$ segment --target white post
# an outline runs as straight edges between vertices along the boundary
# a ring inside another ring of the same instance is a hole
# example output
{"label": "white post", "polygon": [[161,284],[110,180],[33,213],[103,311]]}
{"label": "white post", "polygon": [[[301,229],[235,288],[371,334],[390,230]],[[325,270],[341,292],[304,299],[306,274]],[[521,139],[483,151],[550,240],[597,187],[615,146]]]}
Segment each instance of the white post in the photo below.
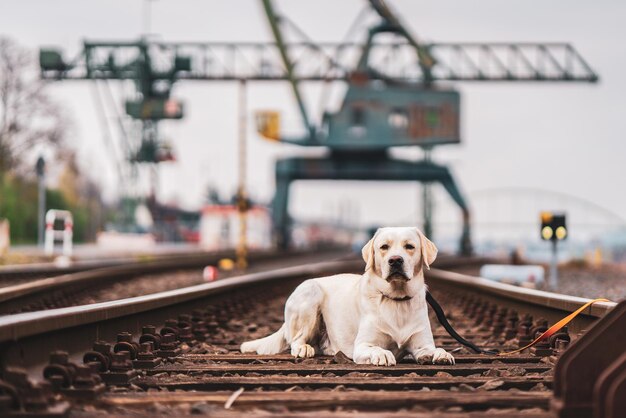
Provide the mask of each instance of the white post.
{"label": "white post", "polygon": [[0,219],[0,257],[6,254],[10,247],[10,225],[8,219]]}
{"label": "white post", "polygon": [[[63,242],[63,255],[70,257],[72,255],[73,247],[73,219],[72,214],[68,211],[51,209],[46,214],[45,245],[45,255],[53,255],[54,251],[54,243],[57,237],[61,238]],[[57,218],[61,218],[64,222],[64,226],[63,230],[54,230],[54,224]]]}
{"label": "white post", "polygon": [[63,239],[63,254],[68,257],[72,256],[73,244],[73,220],[71,214],[65,218],[64,226]]}
{"label": "white post", "polygon": [[49,210],[46,214],[45,218],[46,222],[45,231],[45,238],[44,249],[45,255],[52,255],[54,251],[54,224],[56,216],[55,214],[56,210]]}

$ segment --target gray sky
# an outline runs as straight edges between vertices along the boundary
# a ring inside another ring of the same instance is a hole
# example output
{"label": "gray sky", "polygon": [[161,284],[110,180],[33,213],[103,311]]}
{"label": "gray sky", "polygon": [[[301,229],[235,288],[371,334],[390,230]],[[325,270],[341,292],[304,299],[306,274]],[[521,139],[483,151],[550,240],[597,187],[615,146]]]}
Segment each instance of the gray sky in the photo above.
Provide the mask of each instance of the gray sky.
{"label": "gray sky", "polygon": [[[462,145],[437,148],[435,160],[450,164],[465,194],[489,188],[519,186],[562,191],[594,202],[626,218],[626,194],[620,191],[626,172],[626,76],[626,48],[622,42],[626,37],[626,2],[615,0],[588,2],[557,0],[549,1],[453,0],[424,1],[388,0],[416,35],[428,41],[570,41],[601,77],[600,84],[515,84],[483,83],[455,85],[462,92]],[[162,123],[162,132],[172,140],[179,162],[162,166],[160,199],[167,201],[178,199],[185,207],[199,207],[207,183],[215,184],[225,196],[234,190],[236,182],[237,86],[232,83],[179,82],[174,89],[174,96],[185,100],[187,112],[185,120]],[[0,32],[29,47],[61,46],[69,57],[76,53],[82,39],[134,39],[142,32],[143,1],[32,0],[16,2],[0,1]],[[158,0],[152,3],[151,31],[164,40],[241,41],[272,40],[259,2],[254,0],[206,1],[198,0]],[[333,211],[342,199],[353,199],[363,221],[388,223],[409,221],[418,211],[419,186],[406,184],[312,184],[294,186],[292,214],[313,217]],[[64,82],[53,85],[51,91],[73,114],[77,127],[75,140],[84,164],[110,195],[116,187],[112,164],[102,156],[106,154],[89,82]],[[365,3],[358,0],[281,1],[277,1],[277,8],[299,24],[312,39],[323,41],[342,40],[348,25]],[[250,152],[249,182],[252,195],[268,201],[273,194],[273,159],[294,152],[294,148],[262,141],[251,128],[248,140]],[[252,83],[249,88],[249,112],[266,108],[279,109],[288,126],[297,126],[298,116],[289,88],[285,83]],[[306,99],[312,106],[317,104],[318,86],[306,86]]]}

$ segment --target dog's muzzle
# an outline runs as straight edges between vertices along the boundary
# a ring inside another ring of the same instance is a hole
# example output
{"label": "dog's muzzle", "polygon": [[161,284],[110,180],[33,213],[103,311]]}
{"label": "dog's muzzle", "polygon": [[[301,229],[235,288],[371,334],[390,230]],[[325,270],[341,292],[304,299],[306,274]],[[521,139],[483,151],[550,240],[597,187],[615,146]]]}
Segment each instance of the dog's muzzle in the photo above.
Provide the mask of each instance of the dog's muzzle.
{"label": "dog's muzzle", "polygon": [[390,283],[392,280],[401,280],[407,282],[411,279],[410,278],[406,276],[406,275],[402,268],[398,268],[391,268],[387,277],[385,280]]}
{"label": "dog's muzzle", "polygon": [[404,270],[404,261],[402,257],[398,256],[394,256],[389,258],[388,263],[390,267],[388,275],[386,279],[387,283],[393,280],[398,280],[409,281],[410,279],[406,274]]}

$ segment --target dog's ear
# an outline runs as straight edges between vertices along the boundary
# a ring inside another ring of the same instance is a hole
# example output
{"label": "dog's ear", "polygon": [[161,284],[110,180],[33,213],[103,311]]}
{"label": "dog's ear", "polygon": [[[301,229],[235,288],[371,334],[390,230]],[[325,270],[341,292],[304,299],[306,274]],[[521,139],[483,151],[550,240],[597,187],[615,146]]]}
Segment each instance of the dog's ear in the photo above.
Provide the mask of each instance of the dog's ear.
{"label": "dog's ear", "polygon": [[375,268],[375,252],[374,241],[378,233],[378,230],[374,235],[365,245],[362,249],[362,256],[366,264],[365,271]]}
{"label": "dog's ear", "polygon": [[437,257],[438,250],[434,243],[429,240],[420,230],[416,228],[420,241],[421,252],[421,256],[424,264],[429,270],[431,265]]}

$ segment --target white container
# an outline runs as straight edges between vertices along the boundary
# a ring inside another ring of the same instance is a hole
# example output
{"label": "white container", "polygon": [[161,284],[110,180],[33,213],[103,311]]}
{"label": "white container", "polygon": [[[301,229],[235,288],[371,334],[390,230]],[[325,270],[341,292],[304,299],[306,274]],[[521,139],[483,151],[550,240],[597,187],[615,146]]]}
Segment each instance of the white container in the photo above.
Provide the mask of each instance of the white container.
{"label": "white container", "polygon": [[528,286],[529,285],[536,287],[543,287],[545,283],[545,269],[540,265],[506,265],[486,264],[481,267],[480,272],[481,277],[500,282],[509,283]]}
{"label": "white container", "polygon": [[104,250],[111,253],[122,252],[126,253],[129,251],[148,251],[154,249],[156,246],[156,241],[153,235],[148,233],[127,233],[112,231],[104,231],[97,234],[97,245],[99,250]]}

